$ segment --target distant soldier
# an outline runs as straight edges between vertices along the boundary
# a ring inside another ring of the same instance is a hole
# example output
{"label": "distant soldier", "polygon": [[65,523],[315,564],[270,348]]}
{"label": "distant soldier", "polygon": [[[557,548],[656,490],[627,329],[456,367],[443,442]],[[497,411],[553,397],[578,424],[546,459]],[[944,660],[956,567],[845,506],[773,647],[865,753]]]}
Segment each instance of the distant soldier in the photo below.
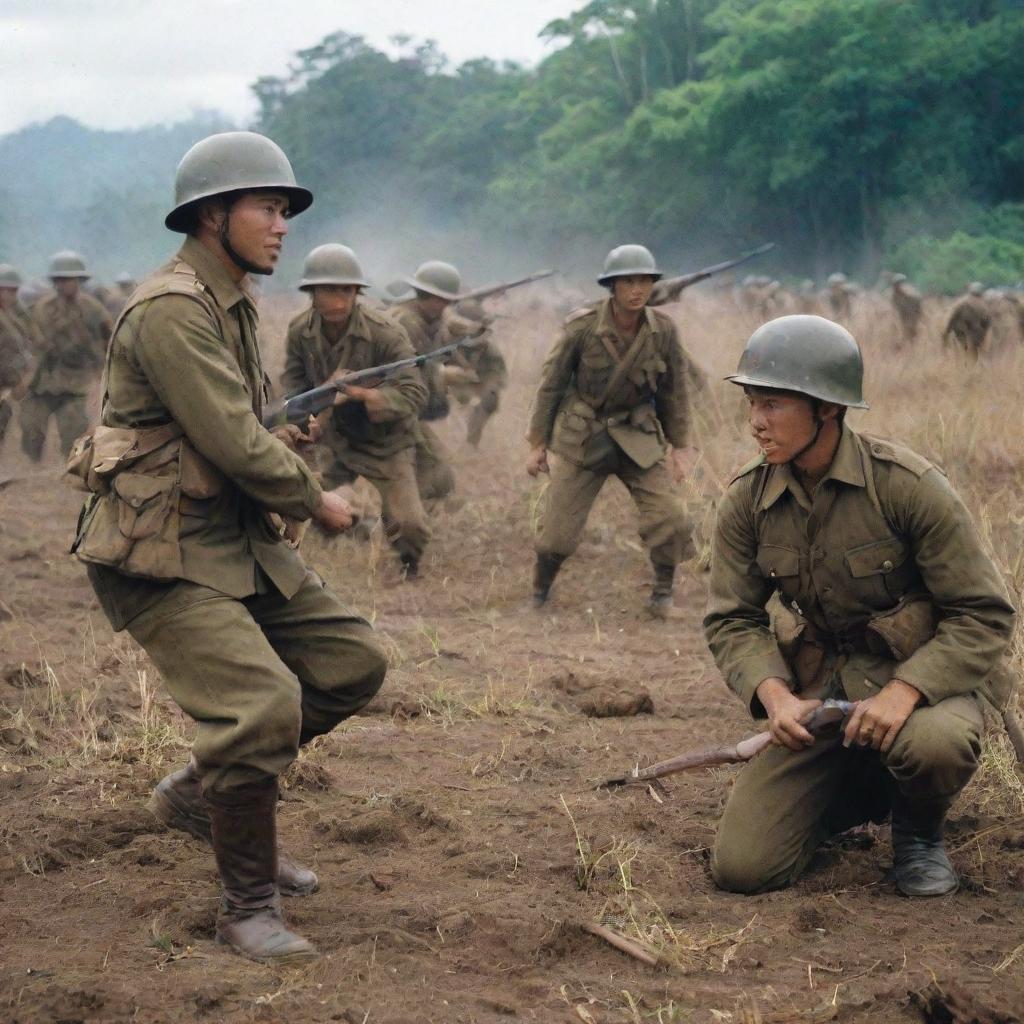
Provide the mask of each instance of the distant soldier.
{"label": "distant soldier", "polygon": [[305,745],[362,709],[382,685],[387,660],[368,623],[354,614],[305,564],[289,538],[297,521],[312,519],[332,533],[352,526],[351,508],[338,495],[323,491],[302,458],[261,424],[267,384],[259,348],[257,310],[247,286],[251,275],[273,274],[291,219],[312,205],[312,193],[298,185],[287,157],[271,139],[247,131],[209,135],[186,153],[175,176],[175,203],[164,225],[187,236],[176,254],[137,288],[111,342],[101,421],[76,464],[90,489],[74,546],[113,629],[127,629],[161,673],[174,700],[197,724],[191,761],[159,782],[148,806],[161,822],[211,844],[223,888],[216,923],[216,940],[255,960],[279,963],[316,955],[315,948],[282,920],[281,895],[308,895],[319,886],[316,875],[287,856],[277,836],[278,779]]}
{"label": "distant soldier", "polygon": [[112,329],[112,320],[108,311],[99,301],[84,292],[81,284],[90,277],[81,255],[70,251],[63,251],[53,255],[48,272],[55,291],[40,299],[31,311],[42,336],[42,347],[36,369],[20,412],[23,450],[37,463],[41,458],[50,418],[56,419],[63,453],[68,454],[75,440],[88,428],[87,398],[101,371],[105,349]]}
{"label": "distant soldier", "polygon": [[1,445],[13,414],[13,402],[23,399],[33,362],[42,343],[39,332],[29,313],[19,302],[18,290],[22,283],[21,275],[11,264],[0,264],[0,443]]}
{"label": "distant soldier", "polygon": [[984,344],[992,323],[992,315],[983,298],[985,290],[984,285],[979,282],[973,282],[968,286],[967,293],[953,307],[942,335],[943,345],[948,345],[951,336],[971,358],[977,359]]}
{"label": "distant soldier", "polygon": [[891,275],[890,284],[890,297],[900,325],[901,336],[903,344],[911,344],[916,341],[923,312],[923,304],[921,294],[909,284],[905,275],[901,273]]}
{"label": "distant soldier", "polygon": [[[455,266],[441,261],[429,261],[422,264],[413,276],[403,279],[414,291],[414,296],[391,307],[389,311],[406,332],[417,353],[430,353],[452,342],[446,315],[450,307],[460,300],[461,276]],[[434,361],[424,365],[421,372],[427,389],[427,402],[420,414],[419,437],[416,452],[416,472],[421,498],[425,500],[443,498],[454,490],[455,480],[447,452],[428,422],[444,418],[450,409],[441,366]]]}
{"label": "distant soldier", "polygon": [[138,284],[128,272],[121,272],[115,279],[114,286],[106,291],[104,302],[114,319],[120,314]]}
{"label": "distant soldier", "polygon": [[[417,417],[427,398],[419,370],[411,367],[382,382],[379,387],[348,387],[324,421],[321,452],[325,486],[333,489],[363,477],[380,493],[385,534],[398,553],[408,577],[416,577],[421,557],[430,535],[416,482],[414,455],[418,434]],[[345,245],[327,244],[313,249],[306,258],[300,289],[310,295],[312,304],[289,323],[285,366],[281,382],[286,395],[311,390],[343,374],[413,357],[415,353],[404,330],[388,315],[358,301],[368,283],[355,253]]]}
{"label": "distant soldier", "polygon": [[[671,606],[676,565],[692,553],[691,526],[673,487],[687,471],[690,400],[687,384],[687,358],[671,318],[646,305],[655,282],[662,276],[650,251],[641,245],[622,245],[609,252],[598,282],[611,293],[601,304],[569,315],[562,335],[548,355],[535,400],[527,438],[531,448],[526,469],[531,476],[550,471],[551,479],[533,579],[534,606],[543,607],[560,566],[579,544],[591,506],[609,476],[618,476],[638,507],[640,536],[649,550],[655,578],[647,608],[655,615],[667,615]],[[558,457],[549,466],[548,449]]]}
{"label": "distant soldier", "polygon": [[821,307],[813,279],[808,278],[801,281],[795,293],[794,305],[798,313],[808,315],[820,315]]}
{"label": "distant soldier", "polygon": [[[489,334],[472,346],[457,351],[449,361],[450,369],[464,371],[464,376],[455,378],[449,382],[449,389],[461,404],[471,403],[467,431],[467,442],[478,448],[486,422],[498,411],[501,391],[507,386],[508,372],[504,358]],[[462,322],[453,319],[448,326],[454,336],[477,333],[482,327],[490,327],[494,320],[485,311],[480,300],[471,299],[461,302],[455,309]]]}
{"label": "distant soldier", "polygon": [[831,316],[834,320],[842,322],[850,319],[852,308],[852,297],[856,292],[856,288],[850,284],[846,275],[840,272],[836,272],[828,276],[826,298]]}

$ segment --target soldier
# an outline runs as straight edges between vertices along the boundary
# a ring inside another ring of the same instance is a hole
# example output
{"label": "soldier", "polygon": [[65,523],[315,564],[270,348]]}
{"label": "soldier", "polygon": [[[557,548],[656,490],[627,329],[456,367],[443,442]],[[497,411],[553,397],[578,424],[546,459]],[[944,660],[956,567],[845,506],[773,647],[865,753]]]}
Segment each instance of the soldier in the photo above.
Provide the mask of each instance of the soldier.
{"label": "soldier", "polygon": [[[798,877],[823,839],[868,820],[883,821],[891,806],[895,886],[906,896],[932,896],[952,892],[959,882],[943,847],[943,824],[948,809],[977,767],[984,721],[976,693],[1004,705],[1009,695],[995,667],[1011,636],[1014,614],[999,572],[986,553],[970,516],[940,470],[908,448],[852,431],[844,422],[846,408],[867,408],[862,395],[863,364],[858,345],[846,330],[822,317],[786,316],[764,325],[751,336],[731,381],[745,388],[751,430],[763,453],[735,477],[720,504],[714,535],[709,605],[704,625],[708,643],[725,680],[756,718],[767,718],[775,743],[742,770],[721,820],[711,865],[716,883],[724,889],[752,894],[786,886]],[[841,734],[813,737],[802,724],[824,697],[859,701]],[[780,601],[770,620],[768,602],[776,593]]]}
{"label": "soldier", "polygon": [[[413,289],[413,297],[393,305],[389,311],[405,330],[416,352],[427,354],[454,341],[447,328],[446,315],[449,308],[460,299],[461,277],[456,267],[441,261],[426,261],[412,275],[403,281]],[[436,362],[429,362],[421,370],[427,390],[427,401],[420,414],[419,435],[416,451],[416,472],[421,498],[426,501],[443,498],[454,490],[455,480],[447,452],[428,422],[443,418],[448,414],[449,404],[441,366]]]}
{"label": "soldier", "polygon": [[62,450],[67,455],[76,439],[88,428],[87,398],[103,364],[103,355],[112,327],[110,315],[100,302],[84,292],[81,284],[90,277],[81,255],[63,250],[52,257],[48,273],[55,291],[40,299],[33,307],[32,314],[42,337],[42,344],[35,372],[20,411],[23,450],[35,462],[41,461],[50,417],[56,419]]}
{"label": "soldier", "polygon": [[117,317],[123,309],[137,286],[137,282],[128,272],[122,272],[115,278],[114,287],[106,290],[107,293],[104,302],[113,317]]}
{"label": "soldier", "polygon": [[16,268],[9,264],[0,264],[0,442],[1,446],[13,414],[12,401],[21,400],[24,396],[30,370],[41,341],[34,321],[18,300],[18,290],[23,281]]}
{"label": "soldier", "polygon": [[890,281],[890,297],[899,321],[903,344],[911,344],[916,341],[921,319],[923,314],[923,305],[920,293],[907,283],[907,278],[903,273],[892,274]]}
{"label": "soldier", "polygon": [[992,321],[991,313],[982,297],[985,290],[984,285],[979,282],[973,282],[968,286],[967,293],[953,307],[942,335],[943,346],[947,347],[951,336],[972,359],[977,360],[988,334]]}
{"label": "soldier", "polygon": [[828,277],[826,299],[833,318],[838,321],[848,321],[851,315],[852,309],[851,299],[856,290],[849,282],[845,274],[836,271]]}
{"label": "soldier", "polygon": [[[649,250],[639,245],[622,245],[609,252],[598,282],[611,293],[601,304],[569,315],[562,335],[547,358],[535,400],[527,440],[531,447],[526,469],[531,476],[550,471],[551,477],[542,531],[536,546],[537,557],[533,583],[533,605],[542,608],[561,565],[576,549],[592,505],[608,476],[617,476],[628,489],[639,511],[639,532],[650,553],[655,579],[647,609],[657,616],[666,616],[671,606],[676,565],[692,553],[691,527],[672,485],[683,479],[692,450],[687,448],[690,411],[687,384],[687,357],[670,317],[646,305],[655,282],[662,276]],[[549,466],[548,449],[559,457]]]}
{"label": "soldier", "polygon": [[[331,489],[363,477],[380,493],[385,534],[398,553],[407,578],[416,577],[421,557],[430,536],[416,483],[414,456],[418,436],[417,417],[427,398],[419,371],[411,367],[373,388],[351,386],[338,395],[338,403],[325,420],[321,451],[327,452],[324,481]],[[413,357],[415,353],[404,331],[387,315],[358,301],[364,287],[369,287],[355,253],[344,245],[328,244],[317,247],[307,255],[300,290],[310,294],[312,304],[289,323],[282,387],[289,394],[307,391],[346,373]]]}
{"label": "soldier", "polygon": [[[508,374],[506,363],[499,349],[488,336],[471,347],[456,352],[451,362],[451,369],[464,371],[466,376],[460,380],[449,380],[449,388],[461,404],[471,403],[467,429],[467,442],[475,448],[479,446],[484,426],[499,408],[500,394],[507,384]],[[449,332],[455,335],[475,334],[482,327],[489,327],[494,319],[487,315],[480,300],[469,299],[460,303],[456,308],[459,317],[464,318],[465,326],[454,320],[449,323]]]}
{"label": "soldier", "polygon": [[279,896],[308,894],[318,886],[316,876],[280,851],[276,833],[277,780],[303,745],[363,708],[383,682],[387,661],[368,624],[343,604],[304,563],[275,525],[313,519],[330,532],[352,525],[346,501],[322,489],[302,459],[260,424],[266,381],[259,353],[256,309],[247,290],[248,275],[273,273],[291,217],[311,206],[312,194],[297,185],[286,155],[270,139],[245,131],[209,136],[190,149],[177,168],[174,205],[164,224],[188,236],[175,257],[140,284],[123,315],[109,347],[101,424],[76,451],[78,467],[93,491],[83,510],[74,547],[115,630],[127,629],[160,671],[174,699],[198,725],[191,763],[160,781],[149,806],[161,821],[211,843],[223,888],[216,928],[217,940],[252,958],[276,962],[316,954],[310,943],[285,927]]}

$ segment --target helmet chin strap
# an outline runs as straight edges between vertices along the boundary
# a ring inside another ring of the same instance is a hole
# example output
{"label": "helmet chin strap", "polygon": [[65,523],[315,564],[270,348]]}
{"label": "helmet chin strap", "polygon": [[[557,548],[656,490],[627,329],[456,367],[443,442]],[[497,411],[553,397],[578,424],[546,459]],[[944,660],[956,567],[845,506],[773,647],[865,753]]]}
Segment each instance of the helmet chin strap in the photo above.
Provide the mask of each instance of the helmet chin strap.
{"label": "helmet chin strap", "polygon": [[815,445],[819,439],[824,426],[824,418],[820,416],[820,411],[816,402],[814,408],[815,431],[809,442],[799,449],[787,462],[793,463]]}
{"label": "helmet chin strap", "polygon": [[230,240],[230,205],[225,202],[225,215],[219,231],[219,239],[224,249],[235,264],[247,273],[262,275],[269,275],[273,273],[273,269],[267,269],[255,264],[237,252]]}

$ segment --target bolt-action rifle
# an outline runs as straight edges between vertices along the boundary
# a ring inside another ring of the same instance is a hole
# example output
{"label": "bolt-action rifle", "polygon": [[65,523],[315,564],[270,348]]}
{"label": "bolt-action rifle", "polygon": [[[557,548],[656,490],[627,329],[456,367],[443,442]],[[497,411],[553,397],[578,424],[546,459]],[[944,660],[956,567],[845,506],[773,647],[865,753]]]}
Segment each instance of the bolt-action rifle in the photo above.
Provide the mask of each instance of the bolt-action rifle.
{"label": "bolt-action rifle", "polygon": [[[554,276],[557,272],[554,268],[535,272],[520,278],[494,283],[477,288],[459,295],[456,301],[475,300],[479,301],[502,294],[512,289]],[[396,280],[386,286],[387,295],[381,300],[389,305],[403,301],[413,294],[407,282],[403,280]]]}
{"label": "bolt-action rifle", "polygon": [[775,242],[769,242],[736,258],[714,265],[692,273],[661,280],[655,283],[651,297],[648,302],[648,306],[658,306],[677,301],[683,290],[716,274],[740,265],[760,255],[767,253],[775,247]]}
{"label": "bolt-action rifle", "polygon": [[289,424],[294,424],[304,427],[311,415],[316,415],[334,405],[338,393],[344,394],[350,386],[375,387],[406,368],[420,367],[429,362],[443,359],[461,349],[472,347],[479,343],[486,331],[486,327],[482,327],[478,332],[461,338],[455,342],[432,351],[389,363],[352,372],[310,390],[292,395],[269,405],[263,416],[263,425],[268,429]]}

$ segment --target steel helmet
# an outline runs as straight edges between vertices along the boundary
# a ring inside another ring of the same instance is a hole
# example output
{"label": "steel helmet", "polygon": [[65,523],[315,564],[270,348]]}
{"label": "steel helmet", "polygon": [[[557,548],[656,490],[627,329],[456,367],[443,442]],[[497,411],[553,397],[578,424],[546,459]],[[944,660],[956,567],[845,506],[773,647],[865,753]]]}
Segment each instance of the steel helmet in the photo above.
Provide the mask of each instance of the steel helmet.
{"label": "steel helmet", "polygon": [[970,283],[967,290],[970,295],[977,296],[983,296],[986,287],[980,282],[975,281]]}
{"label": "steel helmet", "polygon": [[264,190],[285,193],[289,199],[289,217],[305,211],[314,201],[310,191],[297,185],[290,162],[279,146],[267,137],[254,132],[236,131],[212,135],[196,143],[184,156],[178,166],[175,177],[175,206],[165,218],[165,226],[173,231],[186,232],[193,226],[193,207],[203,200],[234,192]]}
{"label": "steel helmet", "polygon": [[53,279],[70,278],[87,279],[91,276],[87,270],[84,259],[77,252],[66,250],[54,254],[51,258],[47,277]]}
{"label": "steel helmet", "polygon": [[836,286],[844,284],[847,282],[847,278],[845,274],[841,272],[834,272],[827,279],[827,284],[830,286]]}
{"label": "steel helmet", "polygon": [[20,274],[14,266],[10,264],[4,263],[0,265],[0,288],[19,288],[23,282]]}
{"label": "steel helmet", "polygon": [[854,408],[869,408],[863,397],[863,359],[856,341],[846,328],[823,317],[812,315],[788,315],[766,322],[752,334],[741,356],[736,373],[725,378],[740,385],[791,391],[824,401]]}
{"label": "steel helmet", "polygon": [[355,252],[349,247],[334,242],[315,247],[306,257],[303,269],[303,277],[299,285],[300,290],[306,291],[320,285],[369,287]]}
{"label": "steel helmet", "polygon": [[420,265],[413,276],[404,279],[405,283],[417,291],[426,293],[453,302],[459,301],[461,288],[461,275],[456,267],[446,262],[431,260]]}
{"label": "steel helmet", "polygon": [[617,277],[632,276],[649,276],[657,280],[664,275],[658,268],[650,250],[640,244],[625,244],[612,249],[605,258],[603,270],[597,281],[600,285],[604,286]]}

